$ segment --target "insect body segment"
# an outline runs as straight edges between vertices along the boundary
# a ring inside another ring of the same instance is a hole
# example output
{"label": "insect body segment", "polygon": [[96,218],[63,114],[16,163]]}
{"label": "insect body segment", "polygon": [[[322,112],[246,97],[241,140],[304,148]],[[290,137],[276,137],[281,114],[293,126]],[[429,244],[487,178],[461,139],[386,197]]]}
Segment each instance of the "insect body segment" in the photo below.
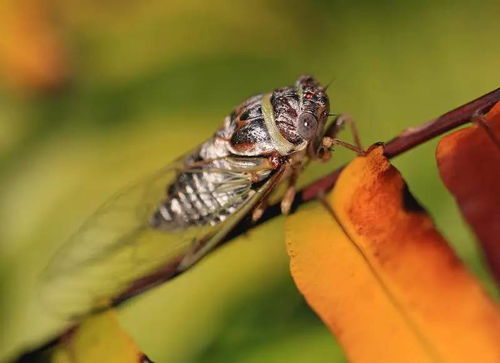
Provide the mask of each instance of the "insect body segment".
{"label": "insect body segment", "polygon": [[211,153],[206,154],[203,150],[213,148],[212,140],[205,144],[197,155],[188,157],[192,162],[187,161],[185,170],[180,173],[168,189],[166,197],[153,216],[151,222],[152,227],[168,230],[177,230],[196,225],[215,225],[222,222],[233,213],[255,193],[254,186],[269,176],[271,169],[263,169],[255,170],[262,165],[260,158],[249,158],[245,160],[239,160],[235,158],[224,157],[212,159]]}
{"label": "insect body segment", "polygon": [[[153,227],[167,229],[177,229],[192,225],[216,224],[222,222],[252,196],[255,188],[268,178],[274,170],[282,166],[271,163],[266,164],[263,160],[277,154],[286,157],[303,150],[321,131],[328,115],[328,100],[324,92],[312,78],[306,76],[299,79],[294,87],[280,88],[268,94],[254,96],[240,106],[226,120],[223,126],[193,154],[186,157],[185,168],[169,188],[165,200],[155,213],[151,223]],[[214,174],[214,170],[222,171]]]}
{"label": "insect body segment", "polygon": [[324,88],[310,76],[301,76],[293,86],[276,89],[270,93],[253,96],[234,109],[214,135],[189,154],[182,157],[149,180],[126,190],[105,204],[87,221],[55,258],[45,273],[49,305],[65,305],[70,315],[80,315],[97,308],[101,309],[118,296],[132,296],[134,287],[143,292],[148,286],[138,286],[138,281],[146,281],[165,266],[177,263],[177,271],[181,271],[191,266],[216,245],[246,215],[264,205],[269,194],[282,179],[289,178],[289,187],[283,210],[287,212],[293,199],[295,182],[306,156],[314,157],[320,145],[324,127],[329,113],[329,102]]}

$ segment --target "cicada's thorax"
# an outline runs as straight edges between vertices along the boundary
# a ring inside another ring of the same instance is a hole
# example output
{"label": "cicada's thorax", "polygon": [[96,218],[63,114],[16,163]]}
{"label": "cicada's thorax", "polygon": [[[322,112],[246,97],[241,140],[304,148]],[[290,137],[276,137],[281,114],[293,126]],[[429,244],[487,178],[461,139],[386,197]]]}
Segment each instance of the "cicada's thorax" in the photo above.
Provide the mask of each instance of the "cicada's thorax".
{"label": "cicada's thorax", "polygon": [[184,170],[179,173],[174,183],[170,185],[164,202],[153,216],[152,225],[168,229],[186,228],[191,225],[217,224],[223,221],[245,203],[266,180],[285,164],[289,163],[293,156],[304,152],[309,142],[317,136],[306,139],[300,135],[300,129],[297,125],[298,116],[304,112],[304,103],[302,81],[315,82],[312,78],[301,77],[295,87],[280,88],[271,93],[253,96],[239,106],[226,118],[222,127],[195,152],[186,158]]}

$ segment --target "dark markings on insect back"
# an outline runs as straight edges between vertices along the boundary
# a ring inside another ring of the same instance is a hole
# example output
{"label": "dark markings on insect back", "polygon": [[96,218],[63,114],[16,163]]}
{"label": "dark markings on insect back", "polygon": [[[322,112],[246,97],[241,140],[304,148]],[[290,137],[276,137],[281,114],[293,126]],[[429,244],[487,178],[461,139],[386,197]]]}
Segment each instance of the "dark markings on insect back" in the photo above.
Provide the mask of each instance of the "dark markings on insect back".
{"label": "dark markings on insect back", "polygon": [[256,118],[258,118],[262,117],[262,108],[260,104],[261,103],[257,103],[251,107],[249,107],[243,111],[239,117],[240,120],[244,121]]}
{"label": "dark markings on insect back", "polygon": [[299,101],[299,97],[295,91],[289,89],[281,90],[281,89],[273,92],[271,96],[270,101],[274,111],[274,115],[277,126],[285,138],[292,143],[297,144],[301,142],[301,138],[298,134],[293,120],[297,117],[297,109]]}
{"label": "dark markings on insect back", "polygon": [[239,120],[245,121],[249,118],[250,114],[250,110],[247,110],[245,111],[241,114],[239,118],[241,119]]}
{"label": "dark markings on insect back", "polygon": [[270,142],[269,137],[264,120],[263,118],[256,118],[251,120],[248,124],[240,128],[232,135],[231,142],[232,145],[235,146],[242,144],[250,144],[252,145],[256,143],[266,143]]}

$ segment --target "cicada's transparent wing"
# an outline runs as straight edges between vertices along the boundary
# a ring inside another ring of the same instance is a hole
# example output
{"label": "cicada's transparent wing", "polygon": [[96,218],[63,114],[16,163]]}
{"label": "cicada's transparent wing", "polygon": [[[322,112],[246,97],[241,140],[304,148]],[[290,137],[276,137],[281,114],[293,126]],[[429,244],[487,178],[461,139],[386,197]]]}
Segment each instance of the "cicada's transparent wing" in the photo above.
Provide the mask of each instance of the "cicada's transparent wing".
{"label": "cicada's transparent wing", "polygon": [[[64,316],[72,316],[84,314],[89,310],[102,308],[108,304],[108,299],[125,287],[128,281],[154,268],[154,264],[159,263],[189,248],[190,239],[188,234],[178,235],[174,238],[149,227],[151,216],[165,195],[166,189],[176,176],[178,167],[183,166],[179,163],[170,166],[130,187],[118,193],[102,205],[80,228],[56,254],[42,276],[41,291],[42,299],[47,308]],[[148,260],[146,256],[155,250],[162,255],[157,258]],[[189,231],[194,236],[198,231]]]}
{"label": "cicada's transparent wing", "polygon": [[[213,225],[191,226],[187,228],[166,231],[151,226],[151,218],[165,197],[167,189],[176,178],[179,170],[185,171],[185,166],[180,162],[176,162],[153,176],[117,194],[96,211],[58,253],[48,267],[42,277],[41,293],[44,304],[52,311],[67,317],[78,317],[90,312],[107,308],[114,298],[126,291],[137,281],[152,274],[172,261],[186,257],[188,262],[183,264],[182,268],[186,268],[210,249],[256,204],[275,182],[279,173],[274,173],[259,190],[253,191],[249,182],[245,201],[238,210],[223,222]],[[214,173],[227,173],[234,181],[234,172],[227,170],[213,170]]]}

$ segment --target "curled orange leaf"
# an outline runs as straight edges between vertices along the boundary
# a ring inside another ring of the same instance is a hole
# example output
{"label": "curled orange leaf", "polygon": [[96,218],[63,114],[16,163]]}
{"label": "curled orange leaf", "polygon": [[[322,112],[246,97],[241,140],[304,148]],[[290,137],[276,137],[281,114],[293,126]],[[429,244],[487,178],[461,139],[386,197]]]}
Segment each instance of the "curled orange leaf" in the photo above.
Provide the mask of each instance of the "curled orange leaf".
{"label": "curled orange leaf", "polygon": [[484,118],[484,124],[477,123],[467,128],[456,131],[441,140],[436,151],[436,155],[441,177],[449,191],[454,195],[463,215],[474,231],[484,250],[486,258],[492,271],[498,282],[500,282],[500,142],[500,101],[490,111]]}
{"label": "curled orange leaf", "polygon": [[355,362],[473,362],[500,362],[500,317],[497,306],[488,297],[477,282],[464,267],[435,228],[432,221],[411,195],[399,172],[383,156],[382,148],[376,148],[366,157],[357,157],[341,174],[334,190],[325,201],[326,207],[320,204],[306,207],[288,218],[286,225],[288,250],[291,260],[291,271],[296,284],[310,305],[335,335],[344,348],[349,360]]}

